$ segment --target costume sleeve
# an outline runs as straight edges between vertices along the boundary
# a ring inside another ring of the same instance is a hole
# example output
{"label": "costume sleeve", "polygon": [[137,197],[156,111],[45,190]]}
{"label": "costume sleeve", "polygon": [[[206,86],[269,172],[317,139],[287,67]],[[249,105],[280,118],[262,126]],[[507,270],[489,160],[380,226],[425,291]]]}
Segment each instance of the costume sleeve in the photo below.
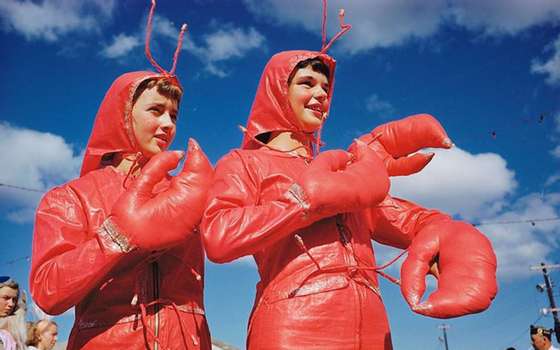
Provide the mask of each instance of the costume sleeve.
{"label": "costume sleeve", "polygon": [[260,185],[252,172],[238,154],[234,151],[222,159],[217,165],[213,185],[209,195],[208,205],[202,219],[201,230],[207,254],[210,260],[220,263],[228,262],[240,257],[253,254],[273,244],[298,229],[312,224],[306,219],[305,204],[298,196],[297,185],[292,186],[290,190],[280,196],[275,200],[259,203],[259,189]]}
{"label": "costume sleeve", "polygon": [[30,287],[33,298],[42,309],[50,314],[59,314],[77,304],[96,286],[101,282],[108,272],[127,251],[124,240],[120,242],[112,237],[105,226],[100,227],[96,232],[90,232],[86,216],[78,196],[69,185],[52,189],[41,201],[37,210],[35,223],[32,254],[32,265],[30,277]]}
{"label": "costume sleeve", "polygon": [[363,212],[366,221],[372,234],[372,239],[379,243],[402,249],[406,249],[411,243],[416,234],[424,227],[429,224],[441,221],[448,221],[452,219],[448,216],[438,211],[424,208],[412,202],[401,199],[395,197],[387,196],[385,200],[377,207]]}

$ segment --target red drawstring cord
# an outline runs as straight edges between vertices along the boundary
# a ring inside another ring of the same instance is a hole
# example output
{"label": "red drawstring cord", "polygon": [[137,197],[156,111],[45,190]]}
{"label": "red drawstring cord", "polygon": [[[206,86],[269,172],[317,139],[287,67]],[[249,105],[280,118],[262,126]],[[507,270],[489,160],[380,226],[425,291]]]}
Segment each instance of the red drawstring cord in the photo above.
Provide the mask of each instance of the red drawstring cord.
{"label": "red drawstring cord", "polygon": [[187,29],[187,25],[183,24],[179,33],[177,46],[173,58],[173,62],[171,70],[168,72],[164,69],[156,62],[151,53],[150,46],[153,18],[155,10],[156,4],[156,0],[151,0],[151,6],[150,11],[148,17],[146,29],[145,48],[145,52],[148,59],[154,68],[161,74],[165,76],[174,76],[175,71],[180,50],[181,50],[184,34]]}
{"label": "red drawstring cord", "polygon": [[[301,285],[302,285],[309,279],[320,273],[334,273],[341,272],[352,273],[356,271],[374,271],[391,282],[399,286],[401,282],[397,279],[382,271],[393,264],[405,254],[408,250],[404,250],[388,262],[380,266],[347,265],[332,266],[326,267],[321,267],[319,263],[312,255],[306,246],[302,238],[299,234],[295,234],[294,236],[298,244],[306,254],[312,261],[317,268],[318,269],[307,276]],[[291,296],[295,295],[301,286],[290,293]],[[369,281],[368,275],[361,275]]]}
{"label": "red drawstring cord", "polygon": [[143,158],[143,156],[141,152],[137,152],[134,159],[132,164],[129,169],[123,181],[123,187],[126,191],[127,187],[127,183],[129,179],[137,169],[140,169],[141,167],[140,163]]}
{"label": "red drawstring cord", "polygon": [[[179,324],[183,341],[185,345],[185,349],[188,349],[186,336],[187,332],[185,330],[179,311],[178,306],[175,302],[165,299],[159,298],[146,304],[145,304],[143,300],[139,300],[141,276],[147,263],[154,261],[163,253],[163,251],[156,255],[152,254],[138,264],[136,269],[132,272],[135,274],[134,296],[130,304],[134,306],[138,305],[140,309],[140,318],[146,339],[148,350],[151,350],[150,343],[148,339],[148,333],[154,342],[156,342],[163,347],[162,341],[147,324],[147,313],[146,308],[157,304],[161,304],[165,307],[172,307],[177,317]],[[202,279],[201,275],[191,266],[191,271],[198,282]],[[195,336],[191,334],[191,340],[196,347],[199,343]],[[193,315],[195,326],[197,323],[193,309]]]}

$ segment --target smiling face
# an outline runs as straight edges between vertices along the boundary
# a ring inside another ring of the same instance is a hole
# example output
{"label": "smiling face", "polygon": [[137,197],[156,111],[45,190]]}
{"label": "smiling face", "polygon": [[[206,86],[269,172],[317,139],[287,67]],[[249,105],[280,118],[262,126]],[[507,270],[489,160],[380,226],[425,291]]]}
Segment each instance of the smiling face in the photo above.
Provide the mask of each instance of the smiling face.
{"label": "smiling face", "polygon": [[178,102],[159,93],[155,86],[146,90],[139,96],[134,105],[132,111],[132,118],[134,134],[139,150],[145,157],[150,158],[156,154],[166,150],[173,140],[176,132],[176,125],[178,109]]}
{"label": "smiling face", "polygon": [[289,86],[288,93],[288,101],[293,111],[300,128],[304,131],[311,132],[318,130],[325,119],[329,103],[328,99],[329,83],[328,78],[322,73],[315,71],[311,66],[307,66],[296,71]]}

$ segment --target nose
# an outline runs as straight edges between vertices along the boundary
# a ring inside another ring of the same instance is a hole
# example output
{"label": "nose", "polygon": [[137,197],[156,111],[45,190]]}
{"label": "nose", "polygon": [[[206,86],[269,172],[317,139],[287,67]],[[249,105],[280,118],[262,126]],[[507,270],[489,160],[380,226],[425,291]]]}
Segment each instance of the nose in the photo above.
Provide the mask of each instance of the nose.
{"label": "nose", "polygon": [[315,90],[313,95],[315,99],[322,103],[323,102],[327,99],[328,96],[326,91],[320,86],[316,86]]}
{"label": "nose", "polygon": [[167,131],[172,129],[175,125],[175,124],[169,112],[166,112],[159,117],[160,124],[160,128],[163,130]]}

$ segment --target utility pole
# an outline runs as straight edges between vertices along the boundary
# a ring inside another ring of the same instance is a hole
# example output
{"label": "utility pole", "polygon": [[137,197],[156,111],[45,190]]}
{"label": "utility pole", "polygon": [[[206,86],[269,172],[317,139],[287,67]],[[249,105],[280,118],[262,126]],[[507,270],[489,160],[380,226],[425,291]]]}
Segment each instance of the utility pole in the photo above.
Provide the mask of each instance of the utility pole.
{"label": "utility pole", "polygon": [[438,328],[442,329],[443,335],[443,341],[445,346],[445,350],[449,350],[447,336],[447,329],[451,328],[450,327],[450,326],[446,324],[443,324],[438,327]]}
{"label": "utility pole", "polygon": [[[532,266],[531,269],[535,270],[539,269],[543,271],[544,285],[546,289],[549,300],[550,306],[549,310],[542,310],[547,312],[550,311],[552,314],[554,322],[554,330],[557,341],[560,342],[560,321],[558,315],[559,310],[556,306],[552,289],[552,284],[549,277],[548,273],[547,268],[559,268],[560,265],[547,265],[543,262],[538,266]],[[537,289],[540,291],[544,291],[544,289],[541,285],[537,285]]]}

